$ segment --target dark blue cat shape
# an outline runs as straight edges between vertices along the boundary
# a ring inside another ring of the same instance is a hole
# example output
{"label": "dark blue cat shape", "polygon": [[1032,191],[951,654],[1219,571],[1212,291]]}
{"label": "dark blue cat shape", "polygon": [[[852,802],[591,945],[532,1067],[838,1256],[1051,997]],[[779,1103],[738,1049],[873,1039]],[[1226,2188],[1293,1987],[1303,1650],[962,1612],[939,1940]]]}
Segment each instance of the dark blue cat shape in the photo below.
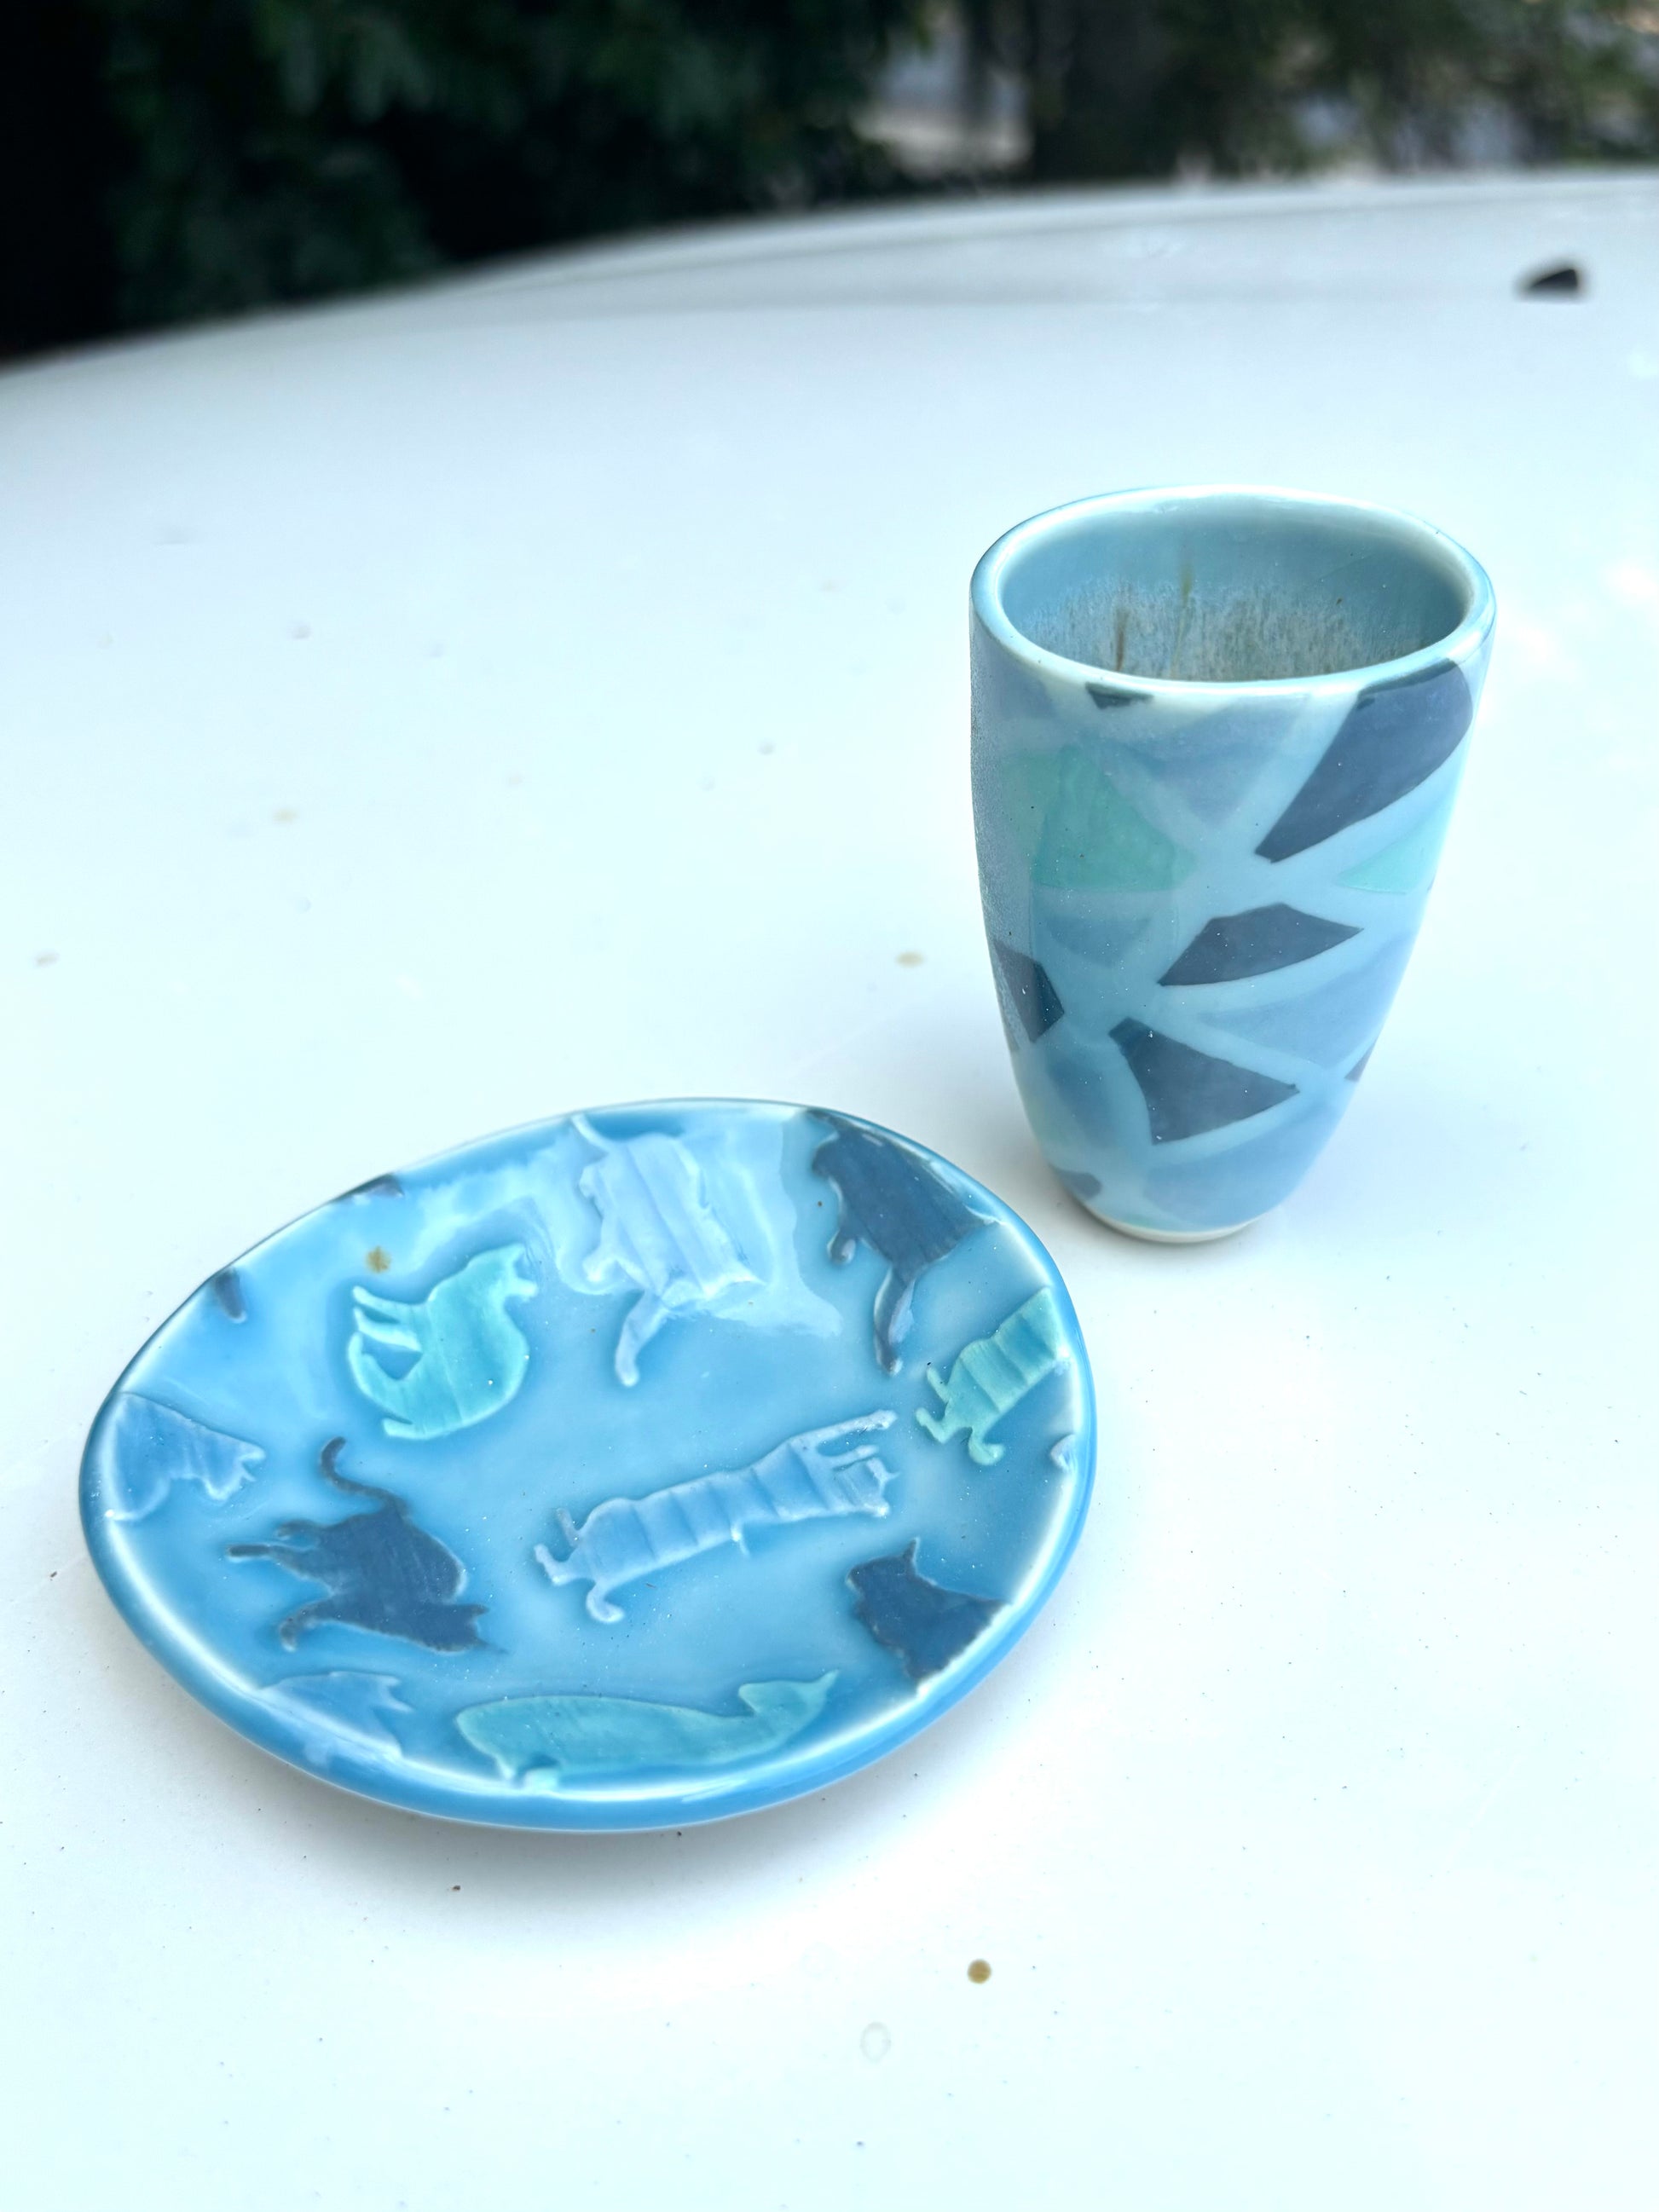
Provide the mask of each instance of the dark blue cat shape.
{"label": "dark blue cat shape", "polygon": [[814,1117],[835,1132],[812,1154],[812,1170],[835,1188],[840,1202],[840,1219],[828,1254],[836,1265],[849,1262],[860,1241],[887,1264],[888,1271],[875,1296],[872,1339],[878,1363],[890,1375],[902,1365],[897,1347],[909,1331],[914,1285],[925,1269],[943,1259],[987,1220],[964,1204],[917,1154],[867,1128],[828,1111],[815,1109]]}
{"label": "dark blue cat shape", "polygon": [[850,1570],[846,1578],[855,1596],[854,1613],[879,1644],[896,1655],[911,1679],[918,1683],[943,1670],[983,1633],[1004,1607],[1002,1601],[952,1589],[931,1580],[916,1569],[919,1540],[913,1540],[903,1552],[872,1559]]}
{"label": "dark blue cat shape", "polygon": [[377,1501],[374,1510],[330,1524],[297,1518],[277,1525],[271,1541],[229,1546],[225,1557],[236,1561],[269,1560],[298,1577],[324,1584],[327,1594],[299,1607],[278,1623],[276,1633],[284,1648],[294,1649],[301,1631],[333,1621],[401,1638],[441,1653],[474,1648],[482,1641],[473,1624],[485,1607],[453,1603],[465,1583],[465,1567],[440,1540],[412,1523],[406,1504],[394,1494],[342,1475],[337,1464],[345,1440],[337,1437],[323,1447],[319,1468],[324,1479],[341,1492]]}

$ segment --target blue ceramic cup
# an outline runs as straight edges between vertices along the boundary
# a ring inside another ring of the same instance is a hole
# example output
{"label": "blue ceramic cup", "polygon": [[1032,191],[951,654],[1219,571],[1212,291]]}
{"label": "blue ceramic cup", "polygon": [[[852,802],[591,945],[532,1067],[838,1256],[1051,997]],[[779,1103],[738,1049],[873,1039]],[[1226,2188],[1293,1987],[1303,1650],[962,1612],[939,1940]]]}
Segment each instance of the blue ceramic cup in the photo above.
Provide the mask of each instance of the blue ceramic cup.
{"label": "blue ceramic cup", "polygon": [[1495,604],[1486,574],[1462,547],[1420,520],[1358,502],[1253,488],[1205,487],[1111,494],[1024,521],[994,544],[976,567],[971,590],[974,802],[982,902],[994,975],[1024,1107],[1048,1159],[1069,1190],[1109,1225],[1155,1240],[1224,1236],[1261,1216],[1294,1190],[1351,1101],[1413,948],[1455,793],[1491,642]]}

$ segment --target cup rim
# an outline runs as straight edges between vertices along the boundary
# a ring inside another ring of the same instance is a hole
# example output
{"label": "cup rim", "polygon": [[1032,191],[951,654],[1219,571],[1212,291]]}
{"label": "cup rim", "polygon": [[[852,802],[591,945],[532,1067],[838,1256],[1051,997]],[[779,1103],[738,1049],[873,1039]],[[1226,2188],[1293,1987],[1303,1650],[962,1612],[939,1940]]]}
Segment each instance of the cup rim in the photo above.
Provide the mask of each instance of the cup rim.
{"label": "cup rim", "polygon": [[[1455,538],[1409,510],[1352,497],[1252,483],[1216,483],[1133,489],[1085,496],[1028,517],[997,538],[975,564],[970,585],[970,607],[987,630],[1006,650],[1034,668],[1069,684],[1107,688],[1124,696],[1214,702],[1233,696],[1263,698],[1351,694],[1355,688],[1401,682],[1449,661],[1462,664],[1472,657],[1488,636],[1495,621],[1495,594],[1485,568]],[[1002,603],[1002,580],[1012,561],[1036,544],[1079,519],[1104,513],[1143,511],[1244,498],[1291,510],[1302,510],[1383,523],[1448,562],[1463,581],[1467,601],[1465,614],[1450,630],[1409,654],[1316,675],[1213,681],[1130,674],[1069,658],[1039,645],[1015,625]]]}

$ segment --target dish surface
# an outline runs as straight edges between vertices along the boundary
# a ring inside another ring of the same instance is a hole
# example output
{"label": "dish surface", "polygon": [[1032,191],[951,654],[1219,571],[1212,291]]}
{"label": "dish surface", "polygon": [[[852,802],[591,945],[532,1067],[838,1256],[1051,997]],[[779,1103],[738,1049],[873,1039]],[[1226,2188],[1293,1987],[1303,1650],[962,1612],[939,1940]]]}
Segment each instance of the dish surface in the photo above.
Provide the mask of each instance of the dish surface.
{"label": "dish surface", "polygon": [[977,1683],[1031,1621],[1076,1543],[1092,1480],[1096,1431],[1088,1359],[1070,1301],[1048,1252],[1000,1200],[927,1150],[852,1116],[776,1104],[701,1101],[629,1105],[536,1124],[374,1181],[299,1219],[204,1284],[145,1345],[98,1413],[82,1465],[82,1516],[99,1572],[134,1632],[197,1697],[254,1742],[331,1782],[414,1810],[500,1825],[580,1831],[677,1826],[756,1808],[826,1785],[896,1747]]}

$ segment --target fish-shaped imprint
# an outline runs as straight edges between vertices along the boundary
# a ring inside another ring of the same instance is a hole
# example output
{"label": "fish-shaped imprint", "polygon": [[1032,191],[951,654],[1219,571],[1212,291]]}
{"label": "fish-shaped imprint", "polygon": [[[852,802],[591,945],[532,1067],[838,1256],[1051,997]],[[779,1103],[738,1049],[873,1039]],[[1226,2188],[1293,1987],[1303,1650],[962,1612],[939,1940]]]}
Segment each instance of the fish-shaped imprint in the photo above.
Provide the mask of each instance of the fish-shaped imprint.
{"label": "fish-shaped imprint", "polygon": [[[507,1310],[507,1302],[535,1296],[538,1285],[522,1268],[526,1248],[516,1244],[478,1254],[455,1273],[440,1281],[422,1302],[404,1303],[358,1285],[352,1290],[355,1328],[346,1349],[347,1364],[358,1389],[386,1415],[382,1425],[389,1437],[423,1441],[447,1435],[489,1418],[514,1398],[525,1379],[530,1356],[526,1340]],[[392,1374],[382,1364],[374,1347],[417,1355],[404,1373]]]}
{"label": "fish-shaped imprint", "polygon": [[125,1390],[115,1398],[112,1410],[112,1473],[109,1492],[118,1502],[106,1510],[107,1518],[118,1522],[139,1521],[156,1510],[175,1482],[192,1482],[213,1504],[221,1504],[251,1478],[267,1456],[261,1447],[217,1431],[143,1394]]}
{"label": "fish-shaped imprint", "polygon": [[920,1540],[914,1540],[902,1553],[879,1558],[854,1567],[845,1578],[856,1596],[855,1613],[878,1644],[897,1655],[912,1680],[920,1682],[942,1670],[981,1635],[1002,1607],[1002,1601],[951,1589],[921,1574],[915,1565]]}
{"label": "fish-shaped imprint", "polygon": [[538,1788],[555,1788],[571,1775],[712,1768],[762,1756],[799,1735],[820,1715],[837,1677],[833,1670],[811,1681],[787,1680],[741,1685],[735,1695],[744,1712],[729,1714],[618,1697],[553,1694],[508,1698],[465,1709],[455,1717],[459,1731],[475,1748],[495,1760],[502,1774]]}
{"label": "fish-shaped imprint", "polygon": [[985,1218],[971,1210],[918,1154],[884,1136],[830,1112],[816,1115],[835,1132],[813,1152],[812,1169],[836,1189],[841,1204],[838,1225],[828,1254],[836,1265],[848,1262],[860,1241],[887,1263],[888,1271],[878,1291],[873,1309],[874,1349],[879,1366],[891,1375],[902,1365],[897,1349],[911,1326],[911,1302],[915,1282],[926,1268],[947,1256],[965,1237],[985,1224]]}
{"label": "fish-shaped imprint", "polygon": [[562,1508],[556,1516],[569,1552],[561,1559],[538,1543],[534,1553],[554,1584],[586,1580],[591,1584],[585,1604],[592,1619],[610,1624],[623,1618],[608,1595],[618,1587],[729,1542],[744,1548],[750,1531],[854,1512],[883,1518],[889,1510],[884,1492],[894,1473],[883,1464],[870,1433],[887,1429],[896,1418],[890,1410],[880,1410],[784,1440],[750,1468],[732,1473],[714,1473],[635,1499],[614,1498],[593,1509],[580,1527]]}
{"label": "fish-shaped imprint", "polygon": [[277,1625],[278,1639],[291,1650],[303,1631],[332,1622],[364,1628],[444,1652],[468,1650],[481,1642],[474,1623],[485,1607],[454,1603],[465,1582],[465,1567],[444,1544],[411,1522],[405,1502],[389,1492],[340,1474],[337,1462],[344,1441],[336,1437],[320,1454],[320,1473],[337,1490],[376,1501],[375,1509],[330,1525],[298,1518],[278,1525],[270,1541],[229,1546],[224,1556],[236,1561],[270,1560],[296,1577],[325,1584],[326,1595],[296,1609]]}
{"label": "fish-shaped imprint", "polygon": [[637,1383],[639,1352],[675,1313],[709,1308],[734,1286],[758,1285],[759,1279],[740,1255],[726,1227],[711,1205],[700,1164],[682,1142],[658,1131],[621,1141],[605,1139],[580,1116],[574,1125],[601,1156],[581,1171],[578,1188],[601,1216],[599,1241],[582,1265],[587,1284],[596,1291],[637,1289],[640,1294],[624,1320],[615,1353],[616,1375],[626,1387]]}
{"label": "fish-shaped imprint", "polygon": [[969,1455],[977,1465],[990,1466],[1002,1458],[1004,1447],[987,1442],[988,1432],[1047,1376],[1070,1356],[1059,1305],[1051,1290],[1044,1287],[1015,1310],[989,1337],[972,1341],[960,1353],[944,1382],[930,1364],[927,1379],[943,1403],[938,1414],[922,1407],[916,1412],[917,1423],[941,1443],[966,1431]]}

